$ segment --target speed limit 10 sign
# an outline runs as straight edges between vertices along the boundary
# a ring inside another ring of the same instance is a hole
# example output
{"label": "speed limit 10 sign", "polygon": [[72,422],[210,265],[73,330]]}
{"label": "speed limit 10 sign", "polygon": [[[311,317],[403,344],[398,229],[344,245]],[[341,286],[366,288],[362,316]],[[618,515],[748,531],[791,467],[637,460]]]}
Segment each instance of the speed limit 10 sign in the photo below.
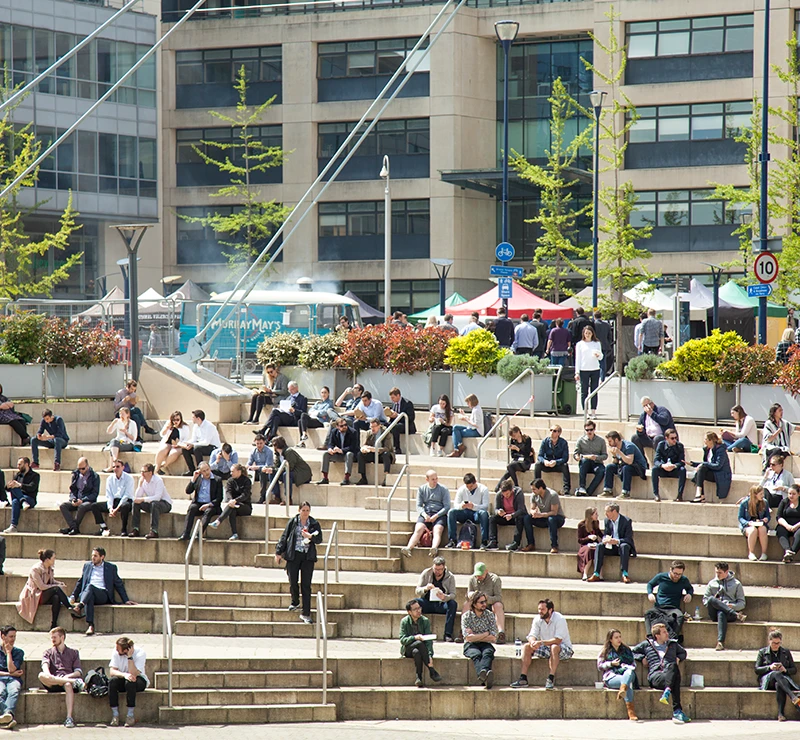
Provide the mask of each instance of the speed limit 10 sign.
{"label": "speed limit 10 sign", "polygon": [[760,252],[755,259],[753,268],[756,279],[760,282],[766,284],[772,283],[777,278],[778,272],[778,261],[774,254],[770,252]]}

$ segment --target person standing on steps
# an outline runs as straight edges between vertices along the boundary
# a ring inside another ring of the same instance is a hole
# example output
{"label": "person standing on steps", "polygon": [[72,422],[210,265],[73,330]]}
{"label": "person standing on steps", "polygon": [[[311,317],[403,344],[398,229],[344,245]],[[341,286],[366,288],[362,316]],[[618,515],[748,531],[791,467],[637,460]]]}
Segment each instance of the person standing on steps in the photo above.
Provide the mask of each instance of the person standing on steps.
{"label": "person standing on steps", "polygon": [[400,631],[401,657],[414,659],[416,674],[415,685],[419,688],[424,687],[424,667],[427,666],[432,680],[438,684],[443,679],[433,665],[434,640],[421,640],[420,637],[432,634],[432,629],[429,618],[422,615],[422,606],[419,599],[411,599],[406,605],[407,616],[403,618],[400,624]]}
{"label": "person standing on steps", "polygon": [[492,667],[495,651],[494,644],[497,640],[498,630],[494,614],[488,604],[488,596],[478,589],[471,597],[469,610],[462,613],[461,626],[464,642],[463,652],[464,656],[472,660],[479,683],[487,689],[491,689],[494,683],[494,678]]}
{"label": "person standing on steps", "polygon": [[782,646],[782,634],[780,630],[774,629],[768,633],[768,646],[761,648],[758,652],[755,664],[755,672],[758,679],[759,688],[766,691],[775,690],[778,709],[777,721],[786,721],[785,704],[787,696],[800,711],[800,688],[792,677],[796,675],[797,669],[790,651]]}
{"label": "person standing on steps", "polygon": [[[291,604],[288,611],[296,611],[301,605],[300,597],[302,592],[302,603],[301,620],[307,624],[311,624],[311,589],[315,563],[317,559],[316,545],[322,543],[322,532],[319,523],[310,515],[311,505],[307,502],[302,502],[299,508],[298,514],[289,521],[276,547],[275,562],[279,567],[285,559],[291,594]],[[302,583],[302,589],[299,583],[300,579]]]}
{"label": "person standing on steps", "polygon": [[[589,395],[598,389],[600,378],[600,364],[603,358],[603,352],[601,344],[597,339],[593,325],[586,323],[581,330],[580,341],[576,341],[575,348],[575,381],[580,383],[581,393],[581,407],[585,412]],[[595,419],[598,405],[598,396],[596,392],[589,401],[591,409],[589,414],[590,418]]]}

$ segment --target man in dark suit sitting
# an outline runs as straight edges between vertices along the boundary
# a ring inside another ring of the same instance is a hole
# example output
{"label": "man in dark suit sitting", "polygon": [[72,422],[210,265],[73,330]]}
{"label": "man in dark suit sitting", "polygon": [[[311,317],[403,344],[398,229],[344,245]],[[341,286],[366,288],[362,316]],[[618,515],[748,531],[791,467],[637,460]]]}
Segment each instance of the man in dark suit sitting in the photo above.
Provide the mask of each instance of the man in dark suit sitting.
{"label": "man in dark suit sitting", "polygon": [[106,550],[98,547],[93,549],[90,562],[84,564],[81,578],[77,581],[70,600],[73,604],[72,613],[75,618],[83,618],[82,612],[84,608],[87,625],[86,635],[94,635],[94,605],[114,604],[114,592],[118,592],[124,604],[129,605],[137,605],[129,599],[123,582],[119,576],[117,566],[105,561]]}
{"label": "man in dark suit sitting", "polygon": [[300,418],[303,413],[307,412],[307,398],[299,393],[299,387],[296,382],[290,381],[288,385],[289,396],[286,400],[290,406],[290,411],[283,411],[279,408],[275,408],[270,414],[264,427],[256,432],[256,434],[263,434],[268,442],[278,434],[278,430],[280,426],[292,427],[297,427]]}
{"label": "man in dark suit sitting", "polygon": [[613,503],[605,507],[606,520],[603,539],[597,546],[595,550],[595,567],[593,575],[587,580],[591,582],[602,581],[601,574],[605,555],[618,555],[620,559],[620,569],[623,583],[632,583],[628,573],[629,558],[637,556],[633,536],[633,529],[631,519],[620,514],[619,504]]}
{"label": "man in dark suit sitting", "polygon": [[329,467],[332,461],[345,463],[345,475],[340,485],[349,485],[354,461],[359,451],[359,432],[350,429],[345,418],[339,418],[331,425],[324,445],[325,451],[322,458],[321,471],[321,478],[316,485],[329,485],[328,477]]}
{"label": "man in dark suit sitting", "polygon": [[650,398],[645,396],[640,400],[643,409],[638,421],[636,433],[631,437],[631,441],[644,453],[644,447],[657,448],[659,443],[664,440],[666,429],[674,429],[674,422],[670,411],[664,406],[657,406]]}
{"label": "man in dark suit sitting", "polygon": [[223,497],[222,480],[212,473],[209,463],[203,461],[194,473],[191,481],[187,484],[185,492],[192,497],[185,520],[185,528],[178,540],[183,541],[189,540],[194,523],[195,517],[202,517],[203,532],[205,532],[212,516],[217,516],[221,514],[221,505]]}
{"label": "man in dark suit sitting", "polygon": [[408,434],[416,434],[414,405],[411,401],[402,397],[400,389],[394,386],[389,392],[391,407],[386,409],[386,415],[390,422],[394,420],[398,415],[404,413],[407,415],[407,419],[401,419],[396,426],[392,428],[392,434],[395,454],[401,454],[400,441],[401,435],[405,433],[406,429],[406,424],[408,421]]}

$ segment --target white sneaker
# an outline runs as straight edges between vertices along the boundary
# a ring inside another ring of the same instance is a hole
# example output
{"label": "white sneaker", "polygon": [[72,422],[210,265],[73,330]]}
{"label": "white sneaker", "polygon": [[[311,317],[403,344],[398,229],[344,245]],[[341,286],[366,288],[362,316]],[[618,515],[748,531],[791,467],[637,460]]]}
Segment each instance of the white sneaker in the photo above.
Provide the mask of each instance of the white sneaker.
{"label": "white sneaker", "polygon": [[436,457],[436,450],[431,446],[429,449],[429,455],[432,457]]}
{"label": "white sneaker", "polygon": [[759,559],[761,562],[767,561],[768,557],[766,553],[762,553],[762,554]]}
{"label": "white sneaker", "polygon": [[13,714],[7,710],[0,716],[0,725],[6,725],[11,722],[14,718]]}
{"label": "white sneaker", "polygon": [[17,528],[15,525],[11,525],[4,530],[3,529],[3,534],[17,533]]}
{"label": "white sneaker", "polygon": [[214,522],[209,523],[209,526],[215,529],[219,527],[220,524],[218,520],[212,521]]}
{"label": "white sneaker", "polygon": [[755,561],[757,560],[757,556],[753,553],[752,552],[748,554],[748,559],[751,561]]}

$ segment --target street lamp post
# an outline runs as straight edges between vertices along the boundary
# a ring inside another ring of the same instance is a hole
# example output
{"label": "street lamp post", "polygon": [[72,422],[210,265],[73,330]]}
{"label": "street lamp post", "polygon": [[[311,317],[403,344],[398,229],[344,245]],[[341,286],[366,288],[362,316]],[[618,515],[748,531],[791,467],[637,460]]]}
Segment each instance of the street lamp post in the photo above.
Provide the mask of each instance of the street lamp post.
{"label": "street lamp post", "polygon": [[130,224],[126,225],[113,225],[109,228],[115,228],[124,242],[128,256],[128,278],[131,345],[131,372],[133,379],[138,380],[139,374],[139,335],[138,308],[138,278],[137,253],[141,242],[148,228],[155,226],[157,224]]}
{"label": "street lamp post", "polygon": [[[762,96],[761,145],[761,150],[758,158],[761,168],[760,184],[759,225],[760,252],[769,252],[768,231],[768,164],[770,157],[768,146],[769,76],[770,0],[765,0],[764,10],[763,59],[762,75],[763,79]],[[767,344],[767,297],[759,297],[758,340],[760,344]]]}
{"label": "street lamp post", "polygon": [[454,261],[446,258],[432,258],[431,260],[436,270],[439,281],[439,302],[440,314],[443,318],[446,308],[446,282],[449,271]]}
{"label": "street lamp post", "polygon": [[391,316],[391,222],[390,164],[388,156],[384,155],[382,167],[379,176],[385,180],[385,201],[384,205],[385,213],[384,233],[385,238],[384,251],[384,272],[385,316],[388,320]]}
{"label": "street lamp post", "polygon": [[592,305],[595,311],[598,307],[599,299],[598,295],[599,283],[598,273],[599,269],[599,170],[600,160],[599,156],[600,144],[600,121],[604,99],[607,93],[603,91],[594,90],[589,94],[594,113],[595,143],[593,157],[593,234],[592,241],[593,245],[592,264]]}
{"label": "street lamp post", "polygon": [[[503,138],[502,183],[502,242],[508,242],[508,167],[509,145],[509,60],[511,47],[517,36],[519,28],[519,23],[511,20],[502,20],[495,23],[496,35],[503,48],[504,56],[503,118],[504,133]],[[508,300],[503,298],[503,307],[508,311]]]}

